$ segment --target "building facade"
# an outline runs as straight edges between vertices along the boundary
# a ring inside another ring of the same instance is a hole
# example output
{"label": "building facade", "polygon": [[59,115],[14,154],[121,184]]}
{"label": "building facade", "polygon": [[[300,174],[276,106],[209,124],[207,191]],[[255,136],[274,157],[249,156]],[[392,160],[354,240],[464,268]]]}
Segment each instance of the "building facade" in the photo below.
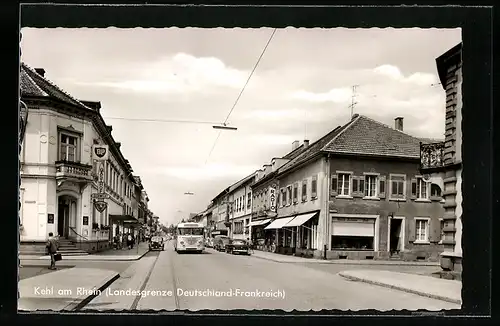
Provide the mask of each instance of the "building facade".
{"label": "building facade", "polygon": [[228,202],[229,200],[229,234],[231,238],[238,239],[246,239],[251,237],[247,226],[250,224],[252,209],[252,194],[251,185],[254,183],[257,176],[257,172],[255,172],[250,175],[237,182],[229,187]]}
{"label": "building facade", "polygon": [[[43,247],[49,232],[71,241],[80,243],[80,248],[90,252],[108,248],[114,232],[114,216],[119,216],[120,221],[132,219],[133,191],[135,184],[130,164],[123,156],[120,150],[120,144],[114,140],[111,134],[112,128],[106,125],[100,113],[100,103],[77,100],[46,79],[44,69],[32,69],[22,63],[20,79],[21,98],[28,108],[29,112],[25,138],[21,152],[21,185],[20,189],[21,199],[20,215],[22,227],[21,234],[21,243]],[[105,191],[108,195],[107,207],[101,214],[94,206],[92,195],[97,193],[97,165],[92,153],[92,147],[98,144],[109,145],[109,158],[104,164],[104,175]]]}
{"label": "building facade", "polygon": [[441,255],[441,266],[444,270],[460,275],[462,270],[462,246],[461,242],[462,236],[462,204],[462,159],[461,155],[462,137],[462,130],[461,126],[462,120],[462,42],[436,59],[436,63],[441,85],[446,93],[445,142],[421,143],[421,172],[426,178],[442,185],[444,203],[443,226],[443,242],[444,251]]}
{"label": "building facade", "polygon": [[338,127],[324,137],[310,145],[306,142],[304,151],[278,170],[276,177],[279,182],[280,192],[278,203],[278,217],[265,228],[277,232],[274,247],[277,252],[309,257],[313,256],[328,259],[386,259],[390,257],[407,260],[437,260],[443,249],[441,234],[443,211],[440,185],[431,182],[420,175],[420,162],[419,147],[422,140],[403,133],[402,128],[402,118],[397,118],[395,129],[363,116],[354,115],[352,120],[342,127]]}

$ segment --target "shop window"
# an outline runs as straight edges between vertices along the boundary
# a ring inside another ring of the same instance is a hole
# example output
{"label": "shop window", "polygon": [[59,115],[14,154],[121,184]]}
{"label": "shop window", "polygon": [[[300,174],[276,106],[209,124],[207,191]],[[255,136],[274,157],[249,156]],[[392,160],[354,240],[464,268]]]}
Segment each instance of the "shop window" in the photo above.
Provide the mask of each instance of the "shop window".
{"label": "shop window", "polygon": [[331,236],[332,247],[331,245],[332,250],[374,250],[374,238],[367,236]]}

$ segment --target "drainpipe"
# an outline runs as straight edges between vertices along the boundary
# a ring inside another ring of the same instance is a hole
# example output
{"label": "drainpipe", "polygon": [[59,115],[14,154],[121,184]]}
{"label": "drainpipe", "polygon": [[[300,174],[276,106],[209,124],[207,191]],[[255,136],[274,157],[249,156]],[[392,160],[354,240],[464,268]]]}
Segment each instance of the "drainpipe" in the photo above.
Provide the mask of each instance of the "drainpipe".
{"label": "drainpipe", "polygon": [[325,174],[326,181],[325,185],[326,189],[324,192],[325,200],[324,198],[325,221],[325,229],[324,233],[325,235],[323,259],[327,260],[327,251],[329,247],[330,231],[330,224],[331,224],[329,212],[329,206],[330,192],[329,194],[330,186],[330,154],[327,154],[325,161],[325,165],[326,169]]}

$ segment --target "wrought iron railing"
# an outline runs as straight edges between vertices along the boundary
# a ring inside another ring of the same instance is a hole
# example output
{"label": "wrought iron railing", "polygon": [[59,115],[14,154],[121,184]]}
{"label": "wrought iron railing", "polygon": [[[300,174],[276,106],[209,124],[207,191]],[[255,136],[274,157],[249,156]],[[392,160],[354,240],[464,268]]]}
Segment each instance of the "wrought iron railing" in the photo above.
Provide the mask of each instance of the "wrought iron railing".
{"label": "wrought iron railing", "polygon": [[82,248],[82,243],[84,240],[88,241],[90,240],[86,237],[80,234],[76,231],[74,227],[69,227],[69,229],[70,233],[68,237],[71,241],[72,243],[76,244],[77,248],[81,250]]}
{"label": "wrought iron railing", "polygon": [[429,144],[420,143],[420,152],[421,168],[422,170],[443,167],[444,165],[444,142],[439,142],[435,143],[427,143]]}
{"label": "wrought iron railing", "polygon": [[94,180],[91,171],[92,171],[92,166],[88,165],[81,164],[76,162],[64,161],[56,161],[56,178],[72,177],[77,178],[82,178],[90,181]]}

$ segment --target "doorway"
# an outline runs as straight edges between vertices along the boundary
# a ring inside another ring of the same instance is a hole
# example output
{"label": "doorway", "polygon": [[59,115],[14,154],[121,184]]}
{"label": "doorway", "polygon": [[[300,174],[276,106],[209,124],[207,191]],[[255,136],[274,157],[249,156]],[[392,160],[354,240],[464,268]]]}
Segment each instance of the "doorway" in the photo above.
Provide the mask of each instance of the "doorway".
{"label": "doorway", "polygon": [[69,228],[76,226],[76,218],[77,202],[75,198],[69,196],[63,195],[65,196],[59,196],[58,201],[58,213],[57,232],[59,236],[64,238],[68,238],[69,234]]}
{"label": "doorway", "polygon": [[400,251],[404,250],[404,219],[400,217],[391,217],[389,224],[389,251],[391,256],[399,256]]}

